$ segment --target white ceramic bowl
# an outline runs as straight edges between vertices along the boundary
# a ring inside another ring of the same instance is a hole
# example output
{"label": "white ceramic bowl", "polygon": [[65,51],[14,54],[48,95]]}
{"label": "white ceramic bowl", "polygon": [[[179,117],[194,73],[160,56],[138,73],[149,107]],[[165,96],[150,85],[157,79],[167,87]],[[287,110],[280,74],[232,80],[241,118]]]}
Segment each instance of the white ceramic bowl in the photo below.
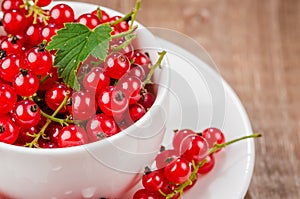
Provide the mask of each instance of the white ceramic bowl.
{"label": "white ceramic bowl", "polygon": [[[154,76],[154,81],[158,83],[157,98],[152,108],[134,125],[116,135],[104,140],[82,146],[58,149],[33,149],[0,143],[0,192],[9,198],[28,199],[83,198],[99,198],[101,197],[120,198],[133,186],[139,181],[145,166],[151,164],[159,149],[163,138],[166,127],[168,96],[168,89],[169,81],[167,64],[162,69],[157,71]],[[153,35],[147,30],[139,24],[138,37],[134,44],[136,47],[146,49],[150,54],[152,61],[156,61],[158,51],[159,47]],[[66,2],[75,10],[76,15],[97,9],[96,5],[81,3]],[[103,8],[111,15],[120,15],[120,13],[109,9]]]}

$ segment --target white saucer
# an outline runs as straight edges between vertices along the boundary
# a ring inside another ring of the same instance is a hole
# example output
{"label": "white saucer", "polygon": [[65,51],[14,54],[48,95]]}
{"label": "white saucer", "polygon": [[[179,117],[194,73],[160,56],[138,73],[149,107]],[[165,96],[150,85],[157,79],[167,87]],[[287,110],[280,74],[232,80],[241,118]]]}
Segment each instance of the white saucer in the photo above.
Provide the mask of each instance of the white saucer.
{"label": "white saucer", "polygon": [[[200,131],[211,126],[217,127],[223,130],[227,141],[236,138],[247,135],[252,134],[251,126],[247,115],[241,103],[236,95],[229,85],[222,79],[218,73],[198,58],[182,48],[168,41],[158,38],[163,49],[167,49],[168,61],[171,68],[171,84],[170,88],[172,95],[170,103],[170,117],[167,125],[168,130],[164,140],[165,145],[170,145],[172,137],[172,131],[175,129],[189,128]],[[252,176],[255,158],[254,141],[251,139],[236,143],[228,147],[216,155],[216,165],[212,172],[199,178],[197,184],[190,190],[184,194],[184,198],[191,199],[218,199],[222,198],[229,199],[243,199],[246,193]]]}

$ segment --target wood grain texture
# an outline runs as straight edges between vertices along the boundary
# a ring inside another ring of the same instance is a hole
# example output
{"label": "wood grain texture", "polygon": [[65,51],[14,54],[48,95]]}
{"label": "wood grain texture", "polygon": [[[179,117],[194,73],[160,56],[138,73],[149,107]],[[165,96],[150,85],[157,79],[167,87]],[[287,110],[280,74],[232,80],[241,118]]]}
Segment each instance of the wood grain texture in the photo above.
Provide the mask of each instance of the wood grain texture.
{"label": "wood grain texture", "polygon": [[[148,27],[163,27],[178,31],[194,39],[206,49],[217,65],[223,77],[234,89],[243,103],[250,118],[253,130],[265,134],[262,138],[255,141],[256,145],[256,158],[254,174],[247,194],[245,199],[300,199],[300,79],[300,0],[294,0],[162,0],[143,0],[138,20]],[[136,0],[84,0],[87,2],[109,7],[124,13],[132,9]]]}
{"label": "wood grain texture", "polygon": [[[254,174],[247,194],[245,199],[296,199],[300,198],[300,88],[300,67],[299,63],[300,45],[300,0],[186,0],[144,0],[138,18],[145,26],[163,27],[172,29],[183,33],[191,37],[204,46],[216,63],[223,77],[235,90],[248,112],[254,132],[263,132],[264,137],[256,141],[256,160]],[[125,12],[134,6],[134,0],[124,1],[112,0],[90,1]]]}

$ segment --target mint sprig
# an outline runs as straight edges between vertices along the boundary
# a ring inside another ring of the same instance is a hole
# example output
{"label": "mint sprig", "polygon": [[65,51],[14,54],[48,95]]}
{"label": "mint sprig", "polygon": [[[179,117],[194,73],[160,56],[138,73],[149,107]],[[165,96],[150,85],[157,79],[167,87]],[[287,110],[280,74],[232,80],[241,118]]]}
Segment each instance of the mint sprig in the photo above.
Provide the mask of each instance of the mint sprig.
{"label": "mint sprig", "polygon": [[111,40],[111,36],[112,28],[107,24],[97,26],[94,30],[90,30],[87,26],[77,23],[66,23],[64,28],[57,31],[57,34],[53,37],[51,41],[46,48],[48,51],[53,50],[57,50],[56,55],[54,60],[54,64],[58,69],[58,73],[59,77],[64,79],[64,82],[72,88],[76,90],[80,90],[80,85],[76,77],[77,71],[81,63],[87,59],[90,54],[99,59],[104,60],[107,55],[109,46],[109,41]]}

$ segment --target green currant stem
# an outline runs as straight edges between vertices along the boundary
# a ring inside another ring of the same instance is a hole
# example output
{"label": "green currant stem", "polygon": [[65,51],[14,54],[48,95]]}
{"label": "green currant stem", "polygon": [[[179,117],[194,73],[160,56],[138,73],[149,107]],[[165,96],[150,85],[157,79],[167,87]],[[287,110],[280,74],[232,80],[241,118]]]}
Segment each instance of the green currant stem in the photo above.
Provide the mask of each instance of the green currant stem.
{"label": "green currant stem", "polygon": [[102,14],[100,6],[98,6],[97,9],[97,16],[100,21],[102,21]]}
{"label": "green currant stem", "polygon": [[[38,139],[39,141],[40,137],[45,138],[47,138],[45,134],[45,131],[50,124],[53,120],[52,120],[66,104],[70,94],[71,93],[67,92],[65,97],[61,104],[59,106],[51,116],[47,117],[47,120],[43,127],[40,129],[39,133],[31,136],[35,138],[34,139],[32,142],[24,144],[26,145],[24,146],[31,148],[36,147],[34,148],[39,148],[38,143]],[[45,116],[44,114],[48,115],[42,111],[41,110],[41,114],[44,116]],[[28,133],[27,135],[29,135]]]}
{"label": "green currant stem", "polygon": [[[190,175],[189,179],[179,186],[173,193],[169,194],[165,194],[160,191],[161,194],[167,198],[165,199],[170,199],[174,197],[175,195],[179,193],[181,198],[183,194],[183,190],[188,186],[192,184],[195,179],[196,181],[198,171],[207,161],[205,157],[203,160],[196,164],[194,163],[196,162],[192,162],[193,166],[193,170],[194,169]],[[240,141],[243,140],[251,138],[257,138],[263,136],[259,133],[255,133],[250,135],[241,137],[224,143],[222,144],[215,144],[213,148],[211,148],[206,156],[206,157],[214,153],[220,149],[224,148],[232,144]]]}
{"label": "green currant stem", "polygon": [[132,28],[135,21],[136,17],[137,14],[140,9],[141,0],[137,0],[136,3],[134,13],[133,13],[130,25],[130,30]]}
{"label": "green currant stem", "polygon": [[133,33],[138,27],[139,26],[134,26],[133,28],[129,29],[129,30],[116,35],[112,35],[111,38],[112,39],[114,39],[124,37]]}
{"label": "green currant stem", "polygon": [[68,123],[73,123],[71,122],[73,121],[64,119],[57,118],[53,116],[47,114],[41,110],[41,115],[50,120],[54,122],[59,123],[62,125],[66,125],[66,126],[70,124]]}
{"label": "green currant stem", "polygon": [[114,21],[109,24],[112,26],[113,26],[120,23],[120,22],[128,20],[131,16],[132,18],[132,15],[136,12],[132,11],[130,12],[124,16],[120,18],[119,19]]}
{"label": "green currant stem", "polygon": [[158,53],[159,55],[159,57],[156,63],[150,67],[150,70],[146,78],[143,83],[143,87],[145,87],[147,84],[152,83],[151,79],[157,67],[160,67],[164,57],[166,55],[166,51],[163,51]]}
{"label": "green currant stem", "polygon": [[136,35],[134,34],[130,35],[128,35],[124,38],[126,38],[125,42],[118,46],[114,47],[113,46],[113,51],[116,52],[117,52],[126,47],[130,44],[131,44],[131,43],[136,37]]}
{"label": "green currant stem", "polygon": [[37,24],[37,21],[38,17],[41,17],[45,25],[49,24],[48,23],[47,21],[48,21],[50,17],[48,15],[43,9],[36,5],[37,1],[35,1],[32,5],[32,2],[28,0],[24,0],[24,5],[19,6],[22,8],[26,8],[28,11],[27,17],[33,16],[34,20],[33,19],[33,24]]}
{"label": "green currant stem", "polygon": [[47,75],[41,79],[40,80],[40,86],[42,84],[50,78],[51,78],[51,75],[47,74],[49,75]]}

